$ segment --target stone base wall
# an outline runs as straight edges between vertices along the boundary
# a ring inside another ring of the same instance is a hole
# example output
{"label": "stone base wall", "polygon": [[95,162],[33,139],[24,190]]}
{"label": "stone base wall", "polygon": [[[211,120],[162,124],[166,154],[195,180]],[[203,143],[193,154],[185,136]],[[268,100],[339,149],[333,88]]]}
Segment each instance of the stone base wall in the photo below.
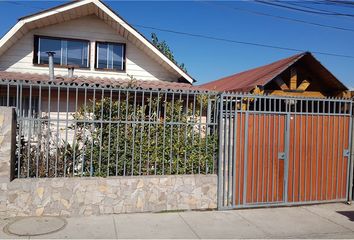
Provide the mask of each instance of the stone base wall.
{"label": "stone base wall", "polygon": [[76,178],[16,179],[11,182],[6,182],[0,183],[0,213],[9,216],[38,215],[58,215],[67,216],[108,214],[115,213],[148,212],[175,210],[208,209],[214,209],[217,205],[217,175],[167,175],[162,176],[122,177],[98,178]]}

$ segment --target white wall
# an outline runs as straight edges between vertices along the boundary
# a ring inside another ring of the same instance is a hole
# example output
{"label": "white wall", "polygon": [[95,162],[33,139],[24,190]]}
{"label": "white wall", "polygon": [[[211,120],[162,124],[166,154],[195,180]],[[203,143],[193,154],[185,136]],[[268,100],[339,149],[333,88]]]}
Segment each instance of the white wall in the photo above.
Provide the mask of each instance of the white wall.
{"label": "white wall", "polygon": [[[90,70],[75,69],[75,75],[114,78],[128,78],[127,74],[132,75],[139,80],[152,80],[177,81],[178,77],[176,74],[171,72],[162,66],[126,39],[115,32],[116,31],[93,14],[82,18],[58,24],[43,28],[33,30],[28,33],[4,53],[0,58],[0,71],[22,72],[48,74],[48,67],[33,66],[33,35],[40,35],[84,39],[90,40],[91,43]],[[106,41],[126,43],[126,72],[120,72],[98,71],[94,69],[95,53],[95,41]],[[65,68],[55,68],[55,75],[67,75],[67,69]]]}

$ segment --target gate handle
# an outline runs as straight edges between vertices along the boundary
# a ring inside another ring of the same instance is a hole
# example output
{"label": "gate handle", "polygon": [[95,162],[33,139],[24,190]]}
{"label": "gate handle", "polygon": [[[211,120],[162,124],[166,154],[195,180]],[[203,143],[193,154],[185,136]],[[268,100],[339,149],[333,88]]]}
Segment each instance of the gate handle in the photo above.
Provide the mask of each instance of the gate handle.
{"label": "gate handle", "polygon": [[286,156],[285,152],[279,152],[278,155],[279,160],[285,160]]}

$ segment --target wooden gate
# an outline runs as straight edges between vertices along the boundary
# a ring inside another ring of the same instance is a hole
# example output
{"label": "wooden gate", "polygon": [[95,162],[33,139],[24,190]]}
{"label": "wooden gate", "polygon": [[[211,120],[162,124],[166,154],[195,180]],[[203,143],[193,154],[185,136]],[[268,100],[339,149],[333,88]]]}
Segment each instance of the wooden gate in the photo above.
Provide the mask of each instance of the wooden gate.
{"label": "wooden gate", "polygon": [[278,205],[287,205],[337,201],[346,201],[349,195],[350,167],[350,153],[349,155],[352,106],[351,100],[308,99],[286,98],[277,97],[227,94],[223,94],[220,101],[219,136],[219,186],[218,205],[220,209]]}

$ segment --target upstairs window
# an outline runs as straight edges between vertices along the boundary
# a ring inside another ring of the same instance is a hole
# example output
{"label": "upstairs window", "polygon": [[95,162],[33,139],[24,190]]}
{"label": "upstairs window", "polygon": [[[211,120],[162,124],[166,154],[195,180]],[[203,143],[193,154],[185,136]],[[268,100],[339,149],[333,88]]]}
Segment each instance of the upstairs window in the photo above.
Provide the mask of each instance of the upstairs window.
{"label": "upstairs window", "polygon": [[77,66],[81,68],[89,68],[89,41],[84,40],[68,39],[55,38],[49,37],[35,36],[35,50],[34,63],[39,64],[48,64],[48,51],[54,52],[54,64],[58,66],[66,66],[70,65]]}
{"label": "upstairs window", "polygon": [[96,47],[96,69],[100,69],[118,71],[124,71],[125,69],[125,44],[117,43],[97,42]]}

